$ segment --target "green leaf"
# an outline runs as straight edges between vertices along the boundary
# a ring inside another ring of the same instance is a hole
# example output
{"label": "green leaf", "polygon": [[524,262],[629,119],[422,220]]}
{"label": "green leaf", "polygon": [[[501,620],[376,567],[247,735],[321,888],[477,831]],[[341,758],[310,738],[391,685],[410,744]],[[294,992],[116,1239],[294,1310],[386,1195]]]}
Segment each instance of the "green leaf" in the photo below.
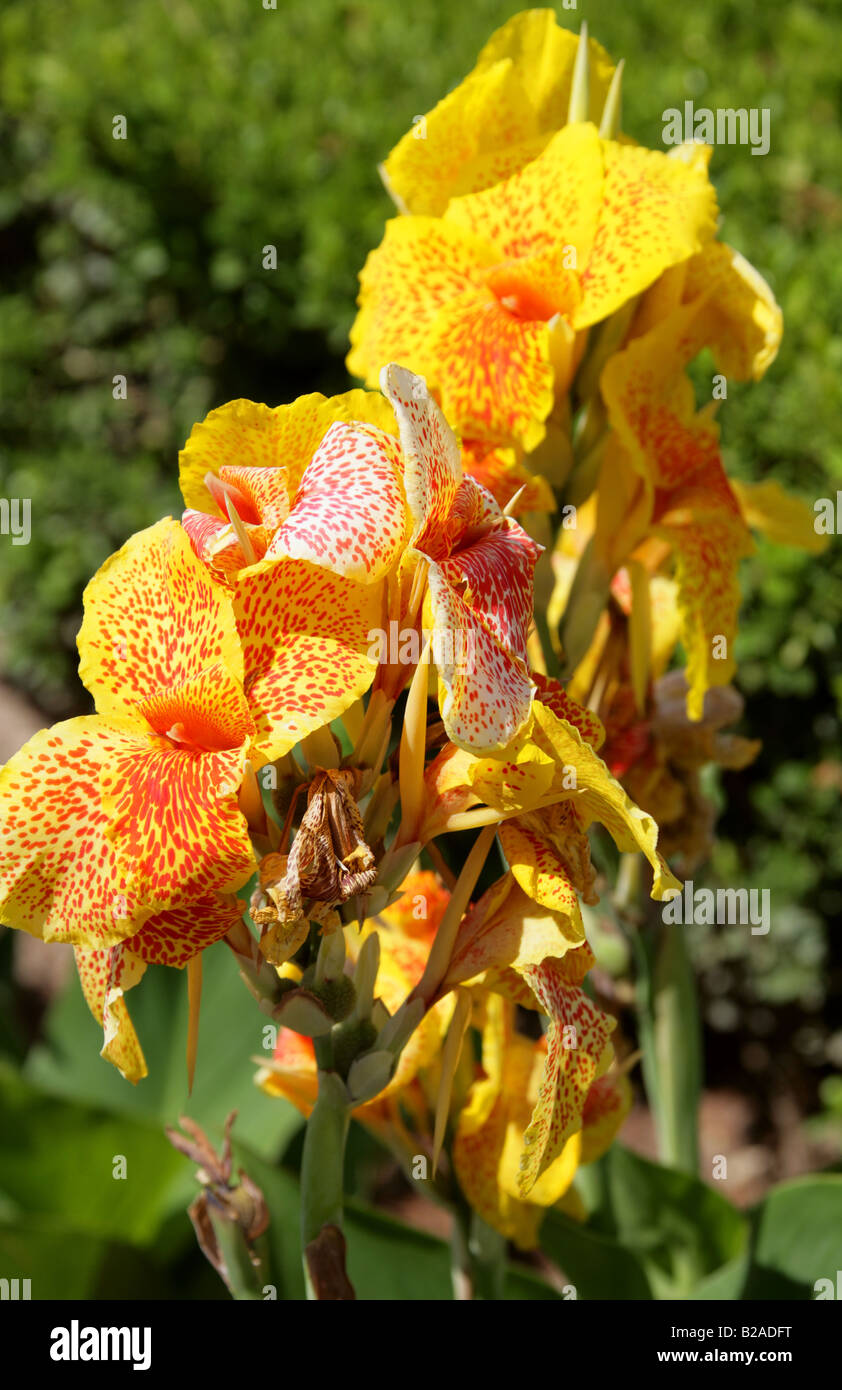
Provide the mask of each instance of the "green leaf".
{"label": "green leaf", "polygon": [[751,1265],[743,1297],[747,1299],[814,1299],[816,1280],[829,1278],[836,1288],[837,1272],[842,1266],[842,1175],[828,1174],[801,1178],[781,1185],[771,1191],[760,1206],[753,1211],[754,1235],[751,1253]]}
{"label": "green leaf", "polygon": [[582,1224],[554,1210],[549,1210],[542,1226],[541,1245],[543,1250],[559,1267],[566,1278],[575,1288],[578,1299],[631,1300],[651,1300],[652,1292],[642,1262],[637,1255],[611,1236],[598,1231],[588,1224]]}
{"label": "green leaf", "polygon": [[105,1108],[114,1114],[143,1117],[160,1125],[177,1123],[180,1113],[191,1116],[217,1140],[229,1111],[237,1108],[236,1134],[266,1158],[276,1158],[302,1122],[299,1113],[283,1099],[266,1097],[254,1086],[255,1056],[272,1056],[263,1041],[271,1041],[270,1024],[240,979],[233,957],[223,942],[204,951],[202,1003],[194,1094],[188,1096],[185,1057],[188,1009],[185,972],[151,965],[136,989],[128,996],[128,1006],[147,1059],[149,1075],[135,1087],[99,1056],[103,1034],[87,1008],[78,982],[74,977],[49,1013],[45,1042],[31,1051],[23,1074],[47,1092]]}
{"label": "green leaf", "polygon": [[644,1264],[655,1297],[693,1297],[697,1283],[741,1255],[748,1245],[748,1222],[721,1194],[690,1175],[652,1163],[620,1145],[614,1145],[603,1161],[607,1177],[607,1196],[614,1230],[621,1244],[633,1250]]}
{"label": "green leaf", "polygon": [[99,1110],[47,1097],[3,1067],[0,1071],[0,1199],[3,1219],[11,1222],[31,1217],[106,1239],[143,1246],[153,1245],[166,1218],[188,1203],[194,1190],[188,1167],[160,1130],[142,1120],[112,1116]]}

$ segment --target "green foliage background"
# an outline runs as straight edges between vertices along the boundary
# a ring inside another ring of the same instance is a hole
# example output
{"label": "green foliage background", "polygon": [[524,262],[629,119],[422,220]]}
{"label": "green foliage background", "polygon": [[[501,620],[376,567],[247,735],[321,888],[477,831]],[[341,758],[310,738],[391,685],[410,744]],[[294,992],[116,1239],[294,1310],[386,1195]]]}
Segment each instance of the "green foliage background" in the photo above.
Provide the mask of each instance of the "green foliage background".
{"label": "green foliage background", "polygon": [[[0,496],[32,498],[32,541],[18,548],[2,537],[0,669],[55,719],[90,707],[74,673],[82,588],[97,566],[135,530],[180,507],[175,457],[193,422],[214,406],[241,395],[275,404],[307,390],[345,390],[344,355],[360,267],[392,209],[375,167],[408,125],[467,72],[487,35],[521,6],[501,0],[416,0],[408,7],[386,0],[280,0],[274,12],[255,0],[140,0],[117,8],[106,0],[7,0],[0,12]],[[557,6],[561,21],[576,29],[581,19],[616,58],[625,56],[624,129],[657,148],[664,108],[683,105],[769,107],[772,150],[761,160],[740,146],[717,148],[712,167],[723,214],[722,234],[769,279],[784,309],[786,332],[781,354],[761,385],[733,386],[721,415],[727,466],[739,478],[775,477],[811,502],[842,487],[839,417],[842,327],[840,67],[842,20],[838,0],[709,0],[692,8],[666,0],[582,0],[574,11]],[[766,743],[760,762],[719,789],[725,810],[714,872],[729,883],[772,888],[776,930],[751,945],[709,934],[695,942],[699,968],[752,1016],[763,1003],[795,1008],[814,1028],[803,1054],[819,1081],[842,1039],[838,1005],[826,997],[840,977],[840,949],[823,929],[841,907],[842,840],[839,835],[842,569],[838,540],[820,560],[764,543],[744,566],[745,604],[738,680],[747,698],[745,729]],[[170,1189],[150,1194],[150,1224],[134,1232],[138,1249],[174,1208]],[[97,1288],[115,1229],[91,1233],[92,1288]],[[128,378],[128,401],[111,398],[116,373]],[[278,249],[278,270],[262,270],[262,247]],[[127,117],[128,139],[111,139],[115,114]],[[76,1019],[87,1048],[94,1049],[96,1028]],[[11,1028],[7,1051],[19,1061],[25,1048]],[[29,1085],[46,1081],[31,1056]],[[276,1134],[263,1157],[280,1151]],[[114,1104],[97,1091],[89,1103]],[[53,1051],[69,1045],[53,1032]]]}

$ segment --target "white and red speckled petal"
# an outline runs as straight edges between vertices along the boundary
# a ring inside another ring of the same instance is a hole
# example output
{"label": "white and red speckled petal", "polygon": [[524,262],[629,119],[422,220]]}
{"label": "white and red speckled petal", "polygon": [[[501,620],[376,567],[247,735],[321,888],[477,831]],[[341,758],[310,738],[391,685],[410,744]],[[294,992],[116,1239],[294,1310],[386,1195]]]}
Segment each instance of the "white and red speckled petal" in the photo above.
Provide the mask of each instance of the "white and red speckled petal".
{"label": "white and red speckled petal", "polygon": [[504,647],[492,629],[457,590],[438,564],[431,563],[428,572],[429,595],[433,619],[433,654],[443,690],[440,694],[441,715],[449,738],[461,748],[487,750],[505,747],[519,730],[529,715],[534,688],[527,669],[519,657]]}
{"label": "white and red speckled petal", "polygon": [[403,453],[406,496],[413,522],[410,544],[432,559],[442,559],[449,551],[447,528],[456,495],[463,478],[459,443],[439,407],[431,395],[423,378],[393,363],[383,368],[381,375],[381,389],[392,405],[398,422],[401,448]]}
{"label": "white and red speckled petal", "polygon": [[305,560],[365,584],[377,581],[396,565],[408,538],[408,517],[402,483],[403,459],[398,444],[391,435],[369,426],[337,422],[331,426],[302,476],[287,519],[276,532],[268,548],[267,557]]}
{"label": "white and red speckled petal", "polygon": [[104,767],[125,745],[126,737],[141,738],[145,725],[139,719],[130,721],[84,716],[39,732],[0,770],[0,921],[46,939],[96,947],[111,947],[139,930],[152,911],[132,868],[120,862],[114,845],[107,837],[109,818],[101,803],[100,781]]}
{"label": "white and red speckled petal", "polygon": [[145,1059],[128,1011],[124,997],[125,992],[136,984],[147,967],[130,949],[120,944],[108,949],[75,948],[75,959],[84,996],[93,1015],[103,1027],[103,1044],[100,1055],[114,1064],[125,1078],[135,1083],[148,1074]]}
{"label": "white and red speckled petal", "polygon": [[615,1020],[601,1011],[582,990],[580,981],[595,962],[590,948],[585,944],[560,959],[548,959],[539,965],[525,967],[519,972],[533,993],[538,1006],[551,1020],[547,1036],[547,1056],[537,1102],[525,1135],[518,1184],[521,1196],[526,1198],[540,1176],[560,1154],[569,1137],[581,1129],[584,1106],[593,1083],[606,1072],[613,1058],[610,1036],[616,1024]]}
{"label": "white and red speckled petal", "polygon": [[94,697],[99,714],[130,713],[137,703],[152,693],[191,678],[221,660],[235,676],[242,677],[242,658],[230,594],[215,582],[195,553],[184,528],[168,517],[136,535],[107,560],[87,586],[84,595],[85,613],[78,639],[81,678]]}
{"label": "white and red speckled petal", "polygon": [[377,668],[376,658],[370,655],[374,632],[384,624],[385,585],[360,584],[302,560],[280,560],[253,567],[241,579],[234,597],[246,664],[246,694],[257,729],[256,742],[263,756],[271,760],[290,750],[304,736],[341,715],[370,686]]}
{"label": "white and red speckled petal", "polygon": [[458,551],[439,565],[440,572],[455,589],[462,591],[465,602],[494,634],[504,648],[525,662],[527,658],[526,643],[532,616],[534,567],[542,549],[514,520],[504,519],[494,530],[487,532],[474,544]]}

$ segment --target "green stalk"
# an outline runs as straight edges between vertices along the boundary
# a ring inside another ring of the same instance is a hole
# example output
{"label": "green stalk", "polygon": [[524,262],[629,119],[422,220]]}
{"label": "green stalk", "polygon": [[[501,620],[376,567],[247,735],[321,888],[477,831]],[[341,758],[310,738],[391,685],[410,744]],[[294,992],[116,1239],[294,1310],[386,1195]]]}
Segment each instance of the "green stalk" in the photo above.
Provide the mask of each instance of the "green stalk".
{"label": "green stalk", "polygon": [[307,1247],[315,1240],[326,1225],[342,1228],[343,1214],[343,1175],[345,1147],[350,1123],[350,1107],[347,1089],[337,1072],[319,1070],[318,1076],[318,1098],[306,1126],[301,1173],[301,1232],[308,1300],[315,1297],[310,1280],[306,1257]]}
{"label": "green stalk", "polygon": [[695,978],[681,924],[663,923],[660,906],[652,903],[647,924],[633,936],[637,967],[637,1001],[644,1082],[655,1125],[660,1159],[665,1165],[696,1174],[699,1166],[698,1115],[702,1079],[700,1022]]}
{"label": "green stalk", "polygon": [[210,1216],[219,1251],[224,1262],[226,1274],[225,1281],[234,1299],[240,1301],[262,1301],[263,1293],[258,1268],[253,1264],[244,1231],[240,1225],[223,1214],[217,1214],[211,1204]]}

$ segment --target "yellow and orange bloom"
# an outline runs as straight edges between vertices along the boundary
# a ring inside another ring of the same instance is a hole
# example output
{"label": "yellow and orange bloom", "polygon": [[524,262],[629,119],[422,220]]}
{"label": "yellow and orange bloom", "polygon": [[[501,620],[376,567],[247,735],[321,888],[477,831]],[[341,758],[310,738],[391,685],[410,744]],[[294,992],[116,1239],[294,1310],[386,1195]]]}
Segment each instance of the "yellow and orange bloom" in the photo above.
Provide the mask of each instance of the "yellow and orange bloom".
{"label": "yellow and orange bloom", "polygon": [[[429,112],[407,132],[380,168],[384,182],[401,212],[437,217],[444,213],[452,197],[481,191],[507,178],[537,157],[552,137],[567,121],[580,38],[558,24],[554,10],[534,8],[512,16],[485,44],[471,73]],[[586,118],[599,125],[615,73],[613,61],[594,39],[587,40],[590,78]]]}
{"label": "yellow and orange bloom", "polygon": [[664,271],[696,254],[713,237],[717,204],[704,167],[601,137],[595,125],[583,121],[560,129],[531,162],[497,185],[451,199],[441,217],[407,216],[388,221],[382,245],[371,253],[361,274],[360,311],[352,332],[348,370],[373,385],[386,361],[400,359],[424,375],[451,423],[466,439],[533,449],[541,442],[556,398],[567,393],[585,346],[585,330],[608,317],[652,284]]}

